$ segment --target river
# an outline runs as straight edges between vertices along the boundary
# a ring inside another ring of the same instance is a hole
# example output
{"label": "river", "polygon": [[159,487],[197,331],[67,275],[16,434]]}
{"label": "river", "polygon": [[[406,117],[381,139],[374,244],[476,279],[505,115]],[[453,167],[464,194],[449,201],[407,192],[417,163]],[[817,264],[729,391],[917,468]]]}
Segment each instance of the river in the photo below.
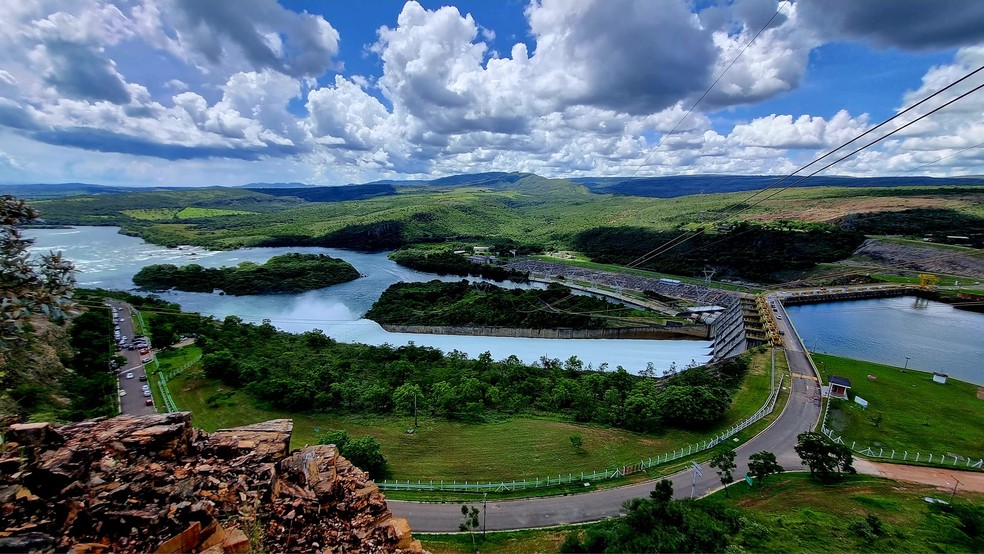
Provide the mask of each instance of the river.
{"label": "river", "polygon": [[907,296],[900,297],[789,306],[785,309],[808,349],[850,358],[866,360],[901,367],[946,373],[951,377],[984,386],[984,314],[955,309],[948,304]]}
{"label": "river", "polygon": [[248,248],[229,251],[210,251],[195,247],[167,248],[147,243],[141,239],[120,235],[116,227],[76,227],[68,229],[32,229],[25,234],[36,241],[31,250],[33,254],[60,251],[77,266],[79,287],[133,290],[132,276],[144,266],[165,263],[180,265],[194,263],[209,267],[228,266],[247,261],[262,263],[276,255],[291,252],[326,254],[350,262],[364,277],[332,287],[298,294],[238,296],[172,291],[158,294],[163,299],[180,304],[184,310],[222,318],[234,314],[244,320],[258,323],[266,319],[279,328],[293,333],[319,328],[336,340],[379,345],[386,343],[397,346],[410,342],[439,348],[446,352],[457,350],[473,358],[488,350],[496,360],[513,355],[530,364],[544,356],[565,360],[573,356],[595,368],[606,362],[613,369],[619,365],[636,374],[651,362],[659,372],[675,365],[682,368],[692,362],[705,363],[710,359],[710,342],[687,340],[569,340],[389,333],[374,322],[361,318],[389,285],[400,281],[456,280],[460,277],[440,277],[399,266],[387,258],[386,253],[365,253],[329,248]]}

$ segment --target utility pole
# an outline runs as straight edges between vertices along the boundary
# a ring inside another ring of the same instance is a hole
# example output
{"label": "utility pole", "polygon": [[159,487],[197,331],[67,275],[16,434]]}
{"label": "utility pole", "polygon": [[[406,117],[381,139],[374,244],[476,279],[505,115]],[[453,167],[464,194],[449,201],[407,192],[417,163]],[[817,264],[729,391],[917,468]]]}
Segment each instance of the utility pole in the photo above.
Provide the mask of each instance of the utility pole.
{"label": "utility pole", "polygon": [[487,491],[483,495],[483,543],[486,538],[486,533],[487,511]]}
{"label": "utility pole", "polygon": [[905,360],[904,370],[907,370],[908,362],[909,364],[910,357],[907,356],[906,355]]}
{"label": "utility pole", "polygon": [[414,395],[414,428],[415,430],[418,425],[417,406],[417,396],[415,392]]}
{"label": "utility pole", "polygon": [[951,474],[951,478],[953,478],[955,482],[951,494],[949,501],[952,503],[954,497],[957,489],[957,486],[962,483],[958,480]]}

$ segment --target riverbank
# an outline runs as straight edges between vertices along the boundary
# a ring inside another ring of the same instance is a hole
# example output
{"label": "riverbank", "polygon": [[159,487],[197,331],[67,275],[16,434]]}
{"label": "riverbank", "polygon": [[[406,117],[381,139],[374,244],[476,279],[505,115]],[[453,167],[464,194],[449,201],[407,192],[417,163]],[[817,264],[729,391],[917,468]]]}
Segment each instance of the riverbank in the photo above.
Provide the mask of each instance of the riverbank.
{"label": "riverbank", "polygon": [[710,328],[705,325],[673,326],[654,326],[596,329],[546,329],[514,328],[490,326],[437,326],[380,324],[382,328],[388,332],[397,333],[504,337],[548,339],[623,339],[646,340],[710,340]]}

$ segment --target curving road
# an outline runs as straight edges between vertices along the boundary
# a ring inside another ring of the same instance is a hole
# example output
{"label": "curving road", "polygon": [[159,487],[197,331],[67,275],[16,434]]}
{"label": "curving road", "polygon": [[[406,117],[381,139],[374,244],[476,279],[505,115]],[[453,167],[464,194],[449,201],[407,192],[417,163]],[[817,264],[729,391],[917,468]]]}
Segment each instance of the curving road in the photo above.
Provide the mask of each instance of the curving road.
{"label": "curving road", "polygon": [[[737,480],[747,471],[747,459],[750,454],[765,450],[773,452],[781,465],[788,470],[804,469],[793,449],[798,434],[815,429],[821,413],[820,394],[816,374],[798,337],[778,301],[777,308],[784,317],[776,322],[783,331],[783,345],[786,351],[791,377],[787,382],[791,384],[790,397],[782,413],[767,429],[736,449]],[[633,498],[647,496],[653,487],[654,480],[636,484],[577,495],[502,501],[491,501],[487,504],[486,527],[491,530],[521,529],[592,521],[619,516],[623,502]],[[414,531],[425,532],[457,531],[461,520],[460,503],[431,503],[400,501],[387,501],[394,515],[406,518]],[[714,470],[705,463],[701,465],[703,476],[697,479],[694,496],[701,496],[721,487],[720,481]],[[694,473],[688,470],[670,476],[677,498],[690,497]]]}

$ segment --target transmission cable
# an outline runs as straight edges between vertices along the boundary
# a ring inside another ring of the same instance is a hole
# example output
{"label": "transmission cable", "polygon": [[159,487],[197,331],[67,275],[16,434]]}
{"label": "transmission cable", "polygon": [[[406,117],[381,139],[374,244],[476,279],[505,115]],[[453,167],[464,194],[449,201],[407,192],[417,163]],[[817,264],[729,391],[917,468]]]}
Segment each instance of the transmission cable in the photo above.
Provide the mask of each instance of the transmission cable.
{"label": "transmission cable", "polygon": [[[982,84],[954,98],[907,123],[864,145],[783,187],[763,199],[749,205],[747,202],[791,178],[800,172],[824,159],[875,130],[882,127],[932,98],[948,90],[970,77],[984,70],[984,65],[977,69],[879,124],[858,136],[805,165],[783,178],[756,192],[744,200],[733,204],[725,209],[712,222],[719,221],[725,217],[742,213],[750,209],[861,151],[895,134],[950,105],[983,88]],[[702,233],[702,229],[697,231],[684,233],[627,264],[626,267],[633,268],[654,258]]]}

